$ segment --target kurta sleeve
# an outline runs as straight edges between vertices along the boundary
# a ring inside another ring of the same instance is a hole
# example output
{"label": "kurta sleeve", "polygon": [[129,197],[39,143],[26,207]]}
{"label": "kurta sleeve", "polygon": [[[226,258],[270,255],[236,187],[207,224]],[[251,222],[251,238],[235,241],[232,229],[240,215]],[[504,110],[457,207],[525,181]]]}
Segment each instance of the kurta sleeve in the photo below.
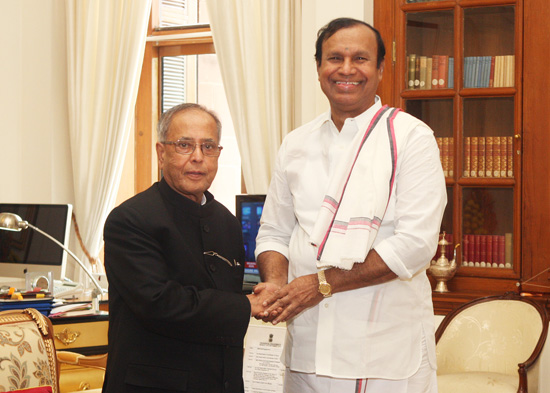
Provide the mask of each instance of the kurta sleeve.
{"label": "kurta sleeve", "polygon": [[374,248],[391,270],[402,279],[408,279],[418,272],[424,270],[435,252],[441,221],[447,200],[445,181],[440,161],[438,148],[432,130],[424,124],[419,122],[406,140],[398,165],[398,170],[392,203],[393,217],[390,217],[393,235],[376,244]]}

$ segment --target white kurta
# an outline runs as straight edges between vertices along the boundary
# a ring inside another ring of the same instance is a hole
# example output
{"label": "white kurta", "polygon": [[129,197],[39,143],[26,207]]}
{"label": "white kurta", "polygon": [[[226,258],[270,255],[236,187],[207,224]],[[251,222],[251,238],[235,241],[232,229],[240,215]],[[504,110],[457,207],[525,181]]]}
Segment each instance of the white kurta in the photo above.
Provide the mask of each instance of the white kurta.
{"label": "white kurta", "polygon": [[[447,199],[444,178],[439,157],[439,152],[432,130],[422,122],[405,113],[399,113],[394,123],[398,141],[396,179],[388,207],[373,247],[398,278],[387,283],[335,294],[289,321],[283,361],[291,370],[341,378],[369,378],[402,379],[411,376],[420,366],[422,334],[426,337],[430,362],[435,367],[434,320],[430,285],[425,272],[436,249],[441,220]],[[316,273],[316,251],[308,241],[325,194],[332,170],[357,132],[363,132],[381,105],[378,97],[374,105],[358,117],[347,120],[339,133],[327,113],[288,134],[282,144],[264,208],[261,227],[257,239],[256,255],[267,250],[278,251],[289,259],[289,282],[299,276]]]}

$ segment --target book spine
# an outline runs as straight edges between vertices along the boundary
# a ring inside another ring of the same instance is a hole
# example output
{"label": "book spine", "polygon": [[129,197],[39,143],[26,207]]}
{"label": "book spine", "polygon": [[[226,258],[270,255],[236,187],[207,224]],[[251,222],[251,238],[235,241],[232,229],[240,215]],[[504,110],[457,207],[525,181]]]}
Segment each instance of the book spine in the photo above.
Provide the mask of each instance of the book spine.
{"label": "book spine", "polygon": [[463,82],[463,87],[466,88],[470,87],[470,83],[468,75],[469,74],[470,64],[470,57],[465,57],[464,60]]}
{"label": "book spine", "polygon": [[485,177],[485,138],[483,137],[479,137],[478,140],[478,177]]}
{"label": "book spine", "polygon": [[502,87],[501,84],[501,56],[495,56],[495,61],[494,80],[494,87]]}
{"label": "book spine", "polygon": [[506,177],[507,175],[507,156],[508,158],[507,151],[507,138],[505,137],[500,137],[500,177]]}
{"label": "book spine", "polygon": [[504,79],[505,81],[504,86],[511,87],[515,86],[514,79],[515,57],[514,55],[506,55],[508,56],[504,56],[505,66],[505,75]]}
{"label": "book spine", "polygon": [[505,260],[504,260],[506,269],[507,268],[512,268],[513,264],[513,244],[512,233],[505,233],[504,239],[505,243]]}
{"label": "book spine", "polygon": [[471,137],[465,137],[464,140],[464,160],[463,177],[470,177],[471,163],[470,164],[471,150]]}
{"label": "book spine", "polygon": [[493,235],[492,238],[493,238],[492,242],[493,246],[492,254],[493,256],[493,260],[492,267],[498,267],[498,260],[499,256],[498,245],[498,240],[499,236],[497,235]]}
{"label": "book spine", "polygon": [[486,155],[485,153],[486,158],[485,162],[486,172],[486,177],[492,177],[493,175],[493,137],[486,137]]}
{"label": "book spine", "polygon": [[493,137],[493,177],[500,177],[500,137]]}
{"label": "book spine", "polygon": [[463,235],[462,260],[462,266],[468,266],[470,249],[469,235]]}
{"label": "book spine", "polygon": [[491,56],[490,65],[490,70],[489,83],[489,87],[494,87],[494,82],[495,64],[495,56]]}
{"label": "book spine", "polygon": [[422,89],[426,89],[427,81],[427,57],[425,56],[420,56],[420,69],[419,74],[420,72],[419,88]]}
{"label": "book spine", "polygon": [[436,89],[439,88],[439,71],[438,73],[439,67],[439,55],[434,55],[432,59],[432,89]]}
{"label": "book spine", "polygon": [[474,59],[474,68],[473,83],[473,87],[477,88],[480,87],[479,81],[480,69],[480,58],[479,56],[475,56]]}
{"label": "book spine", "polygon": [[438,70],[439,80],[438,87],[441,88],[447,88],[448,63],[448,56],[446,55],[440,55],[439,58],[439,63]]}
{"label": "book spine", "polygon": [[448,75],[447,77],[448,85],[447,87],[452,89],[453,87],[454,89],[454,59],[453,57],[449,57],[448,64]]}
{"label": "book spine", "polygon": [[481,242],[480,235],[474,235],[474,252],[473,257],[474,267],[477,263],[478,266],[480,261],[481,247]]}
{"label": "book spine", "polygon": [[487,259],[487,236],[483,235],[479,235],[480,239],[480,266],[483,267],[486,265]]}
{"label": "book spine", "polygon": [[415,68],[416,56],[416,54],[410,54],[408,57],[408,88],[410,89],[414,89]]}
{"label": "book spine", "polygon": [[486,56],[485,59],[485,87],[489,87],[490,83],[490,79],[491,61],[491,56]]}
{"label": "book spine", "polygon": [[493,262],[493,237],[492,235],[488,235],[486,241],[487,255],[486,266],[491,267]]}
{"label": "book spine", "polygon": [[427,58],[426,65],[426,89],[431,89],[432,87],[432,77],[433,59],[431,58]]}
{"label": "book spine", "polygon": [[416,56],[415,63],[415,74],[414,85],[414,89],[419,89],[420,87],[420,56]]}
{"label": "book spine", "polygon": [[515,55],[510,55],[510,80],[509,82],[511,87],[515,86]]}
{"label": "book spine", "polygon": [[498,267],[502,268],[505,267],[505,236],[501,235],[502,236],[498,236],[498,257],[499,255],[498,262]]}
{"label": "book spine", "polygon": [[471,143],[470,164],[471,166],[470,177],[477,177],[478,171],[478,137],[471,137]]}

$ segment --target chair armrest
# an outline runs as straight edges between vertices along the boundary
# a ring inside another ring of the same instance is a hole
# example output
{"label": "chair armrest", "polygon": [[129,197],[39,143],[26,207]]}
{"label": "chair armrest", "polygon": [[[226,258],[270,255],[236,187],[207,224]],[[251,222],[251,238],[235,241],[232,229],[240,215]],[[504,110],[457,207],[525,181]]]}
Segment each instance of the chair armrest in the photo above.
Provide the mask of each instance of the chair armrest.
{"label": "chair armrest", "polygon": [[96,368],[105,370],[106,366],[107,358],[107,354],[99,355],[87,356],[72,352],[68,351],[57,351],[57,359],[59,364],[64,364],[77,365],[83,367]]}

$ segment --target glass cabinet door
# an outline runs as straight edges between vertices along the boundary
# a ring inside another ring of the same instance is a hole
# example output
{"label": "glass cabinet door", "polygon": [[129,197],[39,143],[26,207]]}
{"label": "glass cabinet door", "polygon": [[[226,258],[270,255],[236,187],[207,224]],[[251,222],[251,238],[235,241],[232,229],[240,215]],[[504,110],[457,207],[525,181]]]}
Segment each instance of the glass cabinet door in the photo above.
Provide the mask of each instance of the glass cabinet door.
{"label": "glass cabinet door", "polygon": [[453,51],[454,22],[454,11],[433,11],[431,12],[422,12],[408,13],[406,17],[406,72],[405,79],[407,88],[425,90],[434,89],[454,88],[454,64]]}
{"label": "glass cabinet door", "polygon": [[515,83],[515,42],[514,38],[515,30],[515,6],[500,6],[498,7],[490,7],[468,8],[464,10],[464,23],[463,88],[471,88],[513,87]]}
{"label": "glass cabinet door", "polygon": [[509,188],[464,188],[462,194],[462,243],[463,247],[462,254],[462,265],[470,267],[508,269],[513,269],[513,230],[514,226],[513,219],[513,190]]}
{"label": "glass cabinet door", "polygon": [[463,167],[462,176],[466,178],[514,178],[514,161],[515,157],[513,148],[514,128],[514,97],[509,97],[492,98],[472,98],[464,99],[463,122]]}
{"label": "glass cabinet door", "polygon": [[455,164],[454,155],[453,118],[453,99],[418,99],[416,100],[407,100],[405,108],[406,112],[425,122],[434,132],[439,149],[442,166],[445,177],[453,177]]}

